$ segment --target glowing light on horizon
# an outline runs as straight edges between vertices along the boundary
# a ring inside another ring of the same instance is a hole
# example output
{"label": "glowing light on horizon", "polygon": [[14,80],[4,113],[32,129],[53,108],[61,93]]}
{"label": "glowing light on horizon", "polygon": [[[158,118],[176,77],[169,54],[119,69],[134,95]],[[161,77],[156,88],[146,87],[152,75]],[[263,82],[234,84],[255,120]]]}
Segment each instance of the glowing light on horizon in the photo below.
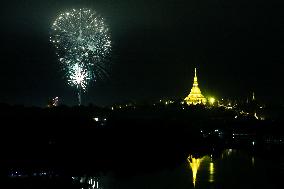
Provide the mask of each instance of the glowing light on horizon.
{"label": "glowing light on horizon", "polygon": [[214,97],[210,97],[209,99],[209,103],[212,105],[214,105],[214,104],[216,100]]}

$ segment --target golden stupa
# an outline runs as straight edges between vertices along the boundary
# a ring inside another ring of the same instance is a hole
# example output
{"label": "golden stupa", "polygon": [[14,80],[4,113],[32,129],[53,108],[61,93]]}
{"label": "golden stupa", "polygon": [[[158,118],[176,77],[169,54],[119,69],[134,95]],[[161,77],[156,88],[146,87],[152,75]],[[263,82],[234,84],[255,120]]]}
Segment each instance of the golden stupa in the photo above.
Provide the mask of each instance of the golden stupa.
{"label": "golden stupa", "polygon": [[201,93],[201,91],[199,87],[198,88],[197,74],[196,67],[195,70],[195,74],[194,79],[193,86],[191,90],[189,95],[183,100],[189,105],[194,104],[192,105],[201,104],[205,105],[206,103],[206,99]]}

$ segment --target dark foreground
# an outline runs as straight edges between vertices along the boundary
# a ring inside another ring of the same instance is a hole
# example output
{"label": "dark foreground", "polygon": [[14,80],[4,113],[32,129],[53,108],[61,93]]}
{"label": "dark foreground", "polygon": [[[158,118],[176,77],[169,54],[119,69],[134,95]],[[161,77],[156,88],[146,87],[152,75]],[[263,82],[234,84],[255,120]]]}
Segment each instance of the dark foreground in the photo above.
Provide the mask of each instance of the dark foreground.
{"label": "dark foreground", "polygon": [[[158,174],[166,172],[170,174],[182,166],[187,166],[182,168],[180,178],[184,179],[185,175],[189,175],[184,186],[180,183],[177,187],[170,185],[157,185],[157,188],[185,188],[192,185],[192,171],[188,169],[187,159],[190,154],[195,158],[203,158],[202,162],[207,162],[207,167],[211,166],[210,161],[214,161],[219,168],[218,174],[230,169],[222,169],[224,154],[230,149],[238,149],[244,155],[238,156],[239,160],[255,158],[259,162],[271,165],[273,170],[269,170],[275,179],[283,175],[283,136],[282,128],[284,122],[280,120],[272,121],[261,121],[249,119],[235,120],[232,112],[214,112],[213,116],[208,115],[208,111],[199,109],[197,113],[190,112],[174,114],[175,110],[149,114],[122,112],[112,112],[108,110],[95,108],[69,108],[65,107],[49,109],[14,107],[2,108],[0,146],[1,144],[0,173],[3,187],[8,188],[85,188],[92,187],[101,177],[115,180],[110,182],[100,180],[100,183],[116,183],[117,188],[134,188],[133,183],[126,184],[128,180],[132,182],[142,182],[139,178],[149,179],[148,185],[138,184],[140,188],[154,188],[151,184],[164,177]],[[251,175],[255,171],[250,165],[239,162],[239,166],[234,167],[236,172],[252,170]],[[206,185],[206,188],[227,188],[220,177],[214,184]],[[230,160],[225,166],[238,164],[235,160]],[[235,188],[244,188],[239,185],[235,185]],[[133,177],[138,180],[132,181]],[[254,184],[251,188],[258,186]],[[235,180],[238,184],[240,180]],[[106,177],[101,175],[110,175]],[[232,176],[236,173],[232,172]]]}

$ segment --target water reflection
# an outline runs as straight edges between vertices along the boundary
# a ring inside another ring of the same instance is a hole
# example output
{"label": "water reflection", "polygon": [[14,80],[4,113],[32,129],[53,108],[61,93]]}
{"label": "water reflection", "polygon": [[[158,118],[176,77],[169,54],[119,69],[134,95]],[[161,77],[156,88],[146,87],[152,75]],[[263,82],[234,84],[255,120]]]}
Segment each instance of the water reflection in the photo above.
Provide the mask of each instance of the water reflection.
{"label": "water reflection", "polygon": [[73,177],[71,178],[75,181],[79,181],[81,187],[79,188],[84,189],[101,189],[101,186],[99,184],[99,177],[87,176],[83,176],[81,177]]}
{"label": "water reflection", "polygon": [[187,162],[188,161],[192,171],[193,179],[193,184],[195,188],[195,186],[196,178],[198,169],[199,169],[200,164],[203,160],[204,157],[200,158],[195,158],[191,155],[187,158]]}
{"label": "water reflection", "polygon": [[209,182],[214,182],[214,163],[212,162],[210,162],[209,173]]}
{"label": "water reflection", "polygon": [[[261,157],[257,154],[246,151],[231,149],[226,149],[221,151],[214,150],[207,152],[210,154],[198,155],[194,155],[193,151],[190,155],[184,158],[188,161],[181,161],[172,166],[173,161],[169,167],[165,161],[165,166],[157,169],[143,170],[134,174],[132,171],[126,172],[115,172],[111,170],[104,172],[97,172],[68,175],[62,173],[55,170],[45,169],[27,170],[23,168],[17,167],[12,168],[2,171],[2,175],[6,174],[5,177],[12,186],[8,188],[22,188],[23,182],[28,186],[33,186],[30,188],[41,188],[52,189],[56,188],[93,189],[146,189],[158,189],[162,188],[187,189],[221,189],[268,189],[266,188],[276,189],[280,188],[283,178],[284,160],[272,155],[271,159]],[[278,158],[277,161],[271,161],[273,158]],[[2,178],[2,183],[6,183],[5,179]]]}
{"label": "water reflection", "polygon": [[253,166],[254,166],[255,162],[254,156],[253,155],[251,159],[252,165]]}
{"label": "water reflection", "polygon": [[212,155],[208,156],[208,155],[203,156],[198,158],[193,156],[194,155],[189,155],[187,159],[188,162],[192,171],[192,175],[193,177],[192,179],[194,187],[195,187],[197,179],[197,173],[201,166],[204,168],[208,169],[209,174],[208,181],[209,182],[211,183],[214,182],[214,173],[215,175],[214,167],[214,163],[212,159]]}
{"label": "water reflection", "polygon": [[[208,153],[210,154],[196,155],[192,153],[187,157],[187,161],[180,165],[178,165],[174,168],[170,167],[166,167],[158,170],[140,173],[133,175],[131,171],[122,177],[115,177],[119,175],[105,173],[107,174],[98,174],[97,177],[86,177],[82,181],[88,185],[79,185],[84,189],[110,188],[121,189],[146,189],[173,188],[180,189],[189,188],[212,189],[240,189],[264,189],[271,188],[276,189],[274,182],[279,183],[281,177],[280,172],[275,169],[267,175],[267,170],[271,170],[271,166],[275,167],[275,162],[264,161],[257,156],[251,155],[245,151],[233,149],[226,149],[221,151],[213,150]],[[192,171],[192,176],[190,175]],[[89,180],[93,178],[94,180]]]}
{"label": "water reflection", "polygon": [[99,189],[99,183],[96,178],[90,178],[88,181],[89,187],[87,188],[92,189]]}
{"label": "water reflection", "polygon": [[231,149],[227,149],[223,152],[227,153],[227,156],[230,156],[232,154],[233,150]]}

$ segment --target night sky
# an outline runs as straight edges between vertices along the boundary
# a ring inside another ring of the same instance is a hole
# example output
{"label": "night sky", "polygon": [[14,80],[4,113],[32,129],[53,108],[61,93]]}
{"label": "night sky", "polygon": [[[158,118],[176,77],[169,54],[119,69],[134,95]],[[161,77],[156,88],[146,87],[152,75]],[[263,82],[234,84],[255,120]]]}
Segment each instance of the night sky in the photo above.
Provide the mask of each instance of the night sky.
{"label": "night sky", "polygon": [[45,106],[49,98],[59,96],[63,104],[72,105],[77,103],[76,90],[68,85],[60,68],[54,47],[49,41],[50,27],[58,14],[72,8],[92,8],[105,18],[111,30],[112,41],[113,45],[110,63],[112,68],[109,72],[110,77],[103,81],[99,81],[90,85],[88,91],[83,97],[83,104],[93,103],[97,105],[106,105],[118,102],[141,101],[153,101],[162,98],[184,98],[188,94],[193,82],[194,67],[198,67],[199,84],[204,96],[213,95],[220,98],[231,98],[246,99],[254,90],[258,99],[265,100],[283,100],[283,51],[284,47],[283,38],[283,5],[282,1],[228,0],[95,0],[60,0],[16,0],[12,1],[1,2],[0,22],[1,50],[1,59],[0,78],[1,82],[0,97],[0,102],[15,104]]}

